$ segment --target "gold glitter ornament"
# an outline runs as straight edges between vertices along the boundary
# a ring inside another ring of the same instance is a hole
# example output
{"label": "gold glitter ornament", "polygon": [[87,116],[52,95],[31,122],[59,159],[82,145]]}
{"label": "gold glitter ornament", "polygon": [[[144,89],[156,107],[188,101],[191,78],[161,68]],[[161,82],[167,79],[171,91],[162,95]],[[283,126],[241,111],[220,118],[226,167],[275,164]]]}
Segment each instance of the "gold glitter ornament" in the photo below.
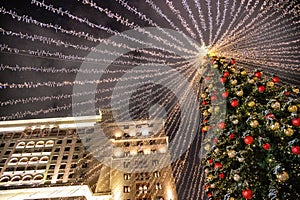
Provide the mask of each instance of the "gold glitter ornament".
{"label": "gold glitter ornament", "polygon": [[243,94],[243,90],[239,90],[241,91],[237,91],[236,94],[236,95],[241,97],[242,95],[243,97],[244,92]]}
{"label": "gold glitter ornament", "polygon": [[267,86],[270,87],[274,87],[274,82],[273,81],[269,81],[268,83],[267,81]]}
{"label": "gold glitter ornament", "polygon": [[236,200],[232,197],[231,196],[229,200]]}
{"label": "gold glitter ornament", "polygon": [[300,92],[300,90],[298,88],[294,88],[291,90],[297,94]]}
{"label": "gold glitter ornament", "polygon": [[236,125],[237,123],[238,125],[239,121],[240,120],[236,119],[231,122]]}
{"label": "gold glitter ornament", "polygon": [[201,96],[201,98],[206,98],[207,96],[207,94],[206,93],[202,93]]}
{"label": "gold glitter ornament", "polygon": [[270,129],[274,131],[279,129],[280,127],[280,126],[279,122],[275,122],[274,124],[270,125]]}
{"label": "gold glitter ornament", "polygon": [[256,120],[254,120],[250,122],[250,126],[253,128],[257,128],[255,127],[259,126],[259,122]]}
{"label": "gold glitter ornament", "polygon": [[235,174],[233,178],[235,181],[239,181],[240,180],[240,176],[237,174]]}
{"label": "gold glitter ornament", "polygon": [[242,76],[243,74],[243,76],[248,74],[247,73],[245,70],[244,70],[240,72]]}
{"label": "gold glitter ornament", "polygon": [[255,106],[255,102],[254,101],[250,101],[248,104],[249,107],[251,107]]}
{"label": "gold glitter ornament", "polygon": [[288,127],[288,128],[284,130],[285,135],[288,136],[292,136],[294,134],[294,130],[292,128]]}
{"label": "gold glitter ornament", "polygon": [[271,107],[274,109],[280,109],[281,106],[279,102],[275,102],[271,104]]}
{"label": "gold glitter ornament", "polygon": [[206,144],[204,148],[206,151],[209,151],[211,147],[211,145],[210,144]]}
{"label": "gold glitter ornament", "polygon": [[292,113],[295,112],[297,112],[298,109],[296,105],[291,105],[288,107],[288,111]]}
{"label": "gold glitter ornament", "polygon": [[235,79],[234,79],[230,81],[231,86],[232,85],[236,85],[238,81]]}
{"label": "gold glitter ornament", "polygon": [[250,79],[249,78],[248,83],[253,84],[254,84],[255,80],[254,79]]}
{"label": "gold glitter ornament", "polygon": [[210,113],[206,110],[204,110],[203,113],[204,116],[208,116],[209,114]]}
{"label": "gold glitter ornament", "polygon": [[285,171],[281,172],[283,173],[279,173],[276,175],[278,182],[284,182],[288,180],[289,178],[289,176],[287,172]]}
{"label": "gold glitter ornament", "polygon": [[229,157],[230,158],[231,158],[235,157],[236,153],[236,151],[234,150],[229,150],[227,153]]}

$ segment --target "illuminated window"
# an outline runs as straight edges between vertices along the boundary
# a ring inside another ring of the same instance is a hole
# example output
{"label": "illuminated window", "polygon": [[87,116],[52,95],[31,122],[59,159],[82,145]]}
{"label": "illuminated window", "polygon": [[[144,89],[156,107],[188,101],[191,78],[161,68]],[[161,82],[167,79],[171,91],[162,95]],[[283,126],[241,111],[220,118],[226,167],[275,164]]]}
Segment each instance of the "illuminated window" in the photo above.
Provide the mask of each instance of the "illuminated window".
{"label": "illuminated window", "polygon": [[53,146],[54,145],[54,141],[53,140],[50,140],[46,141],[46,142],[45,146],[48,147],[49,146]]}
{"label": "illuminated window", "polygon": [[17,182],[21,180],[21,177],[17,175],[17,176],[12,177],[11,182]]}
{"label": "illuminated window", "polygon": [[9,164],[16,164],[18,161],[18,159],[16,158],[11,158],[9,162]]}
{"label": "illuminated window", "polygon": [[0,182],[8,182],[9,181],[9,177],[8,176],[4,176],[0,178]]}
{"label": "illuminated window", "polygon": [[158,182],[155,186],[156,190],[161,190],[162,189],[162,185],[159,183]]}
{"label": "illuminated window", "polygon": [[27,164],[28,160],[28,158],[26,157],[24,157],[20,159],[19,163],[22,164]]}
{"label": "illuminated window", "polygon": [[147,194],[148,192],[149,185],[147,184],[136,184],[137,192],[137,194]]}
{"label": "illuminated window", "polygon": [[35,181],[39,181],[43,179],[43,175],[42,174],[38,174],[34,176],[33,180]]}
{"label": "illuminated window", "polygon": [[33,141],[31,141],[27,143],[26,148],[33,148],[35,144],[35,142]]}
{"label": "illuminated window", "polygon": [[126,193],[130,193],[131,191],[131,187],[129,186],[124,186],[124,188],[123,192]]}
{"label": "illuminated window", "polygon": [[123,163],[124,167],[124,168],[128,168],[130,164],[130,162],[125,162]]}
{"label": "illuminated window", "polygon": [[159,171],[155,171],[154,174],[155,179],[156,178],[160,177],[160,172]]}
{"label": "illuminated window", "polygon": [[156,149],[152,149],[151,152],[152,154],[156,154],[157,153]]}
{"label": "illuminated window", "polygon": [[39,141],[36,143],[36,147],[43,147],[44,145],[44,141]]}
{"label": "illuminated window", "polygon": [[48,156],[43,156],[42,158],[41,156],[40,162],[44,162],[42,163],[48,162],[49,158]]}
{"label": "illuminated window", "polygon": [[25,175],[22,179],[22,181],[30,181],[32,178],[32,176],[30,175]]}
{"label": "illuminated window", "polygon": [[124,174],[124,180],[130,180],[131,176],[131,174]]}
{"label": "illuminated window", "polygon": [[125,151],[124,154],[126,157],[130,156],[130,151]]}
{"label": "illuminated window", "polygon": [[38,157],[34,157],[30,158],[29,162],[37,162],[38,161]]}

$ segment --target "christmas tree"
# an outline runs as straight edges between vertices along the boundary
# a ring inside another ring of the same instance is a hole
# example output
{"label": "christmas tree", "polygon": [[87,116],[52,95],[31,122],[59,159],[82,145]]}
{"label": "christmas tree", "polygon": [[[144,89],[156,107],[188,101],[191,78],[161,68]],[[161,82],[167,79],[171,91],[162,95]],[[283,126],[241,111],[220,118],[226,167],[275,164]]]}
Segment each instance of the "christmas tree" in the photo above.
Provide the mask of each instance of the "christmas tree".
{"label": "christmas tree", "polygon": [[[300,112],[299,89],[281,84],[279,77],[275,76],[267,78],[260,69],[251,72],[237,66],[234,59],[227,61],[223,58],[213,57],[209,65],[209,69],[202,84],[201,102],[203,143],[204,151],[203,163],[205,174],[205,191],[208,199],[226,199],[230,200],[239,199],[254,199],[258,200],[271,199],[277,200],[300,199],[300,139],[299,135],[300,125]],[[216,70],[220,73],[215,73],[212,69]]]}

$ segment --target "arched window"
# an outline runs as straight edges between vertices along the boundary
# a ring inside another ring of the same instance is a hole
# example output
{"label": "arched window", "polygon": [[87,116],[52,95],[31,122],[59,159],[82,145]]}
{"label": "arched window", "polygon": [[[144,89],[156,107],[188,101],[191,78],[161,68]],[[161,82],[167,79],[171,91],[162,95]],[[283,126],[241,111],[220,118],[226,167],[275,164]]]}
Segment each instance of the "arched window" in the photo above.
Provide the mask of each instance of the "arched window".
{"label": "arched window", "polygon": [[35,144],[35,142],[33,141],[31,141],[27,143],[26,148],[33,148]]}
{"label": "arched window", "polygon": [[0,182],[8,182],[10,178],[8,176],[4,176],[0,178]]}
{"label": "arched window", "polygon": [[54,145],[54,141],[52,140],[48,140],[45,145],[46,147],[53,146]]}
{"label": "arched window", "polygon": [[12,177],[11,182],[17,182],[21,180],[21,178],[18,174],[17,176]]}
{"label": "arched window", "polygon": [[33,180],[35,181],[39,181],[43,179],[43,175],[42,174],[38,174],[34,176]]}
{"label": "arched window", "polygon": [[30,175],[25,175],[22,179],[22,181],[30,181],[32,178],[32,176]]}
{"label": "arched window", "polygon": [[42,158],[41,156],[40,162],[48,162],[49,158],[48,156],[43,156]]}
{"label": "arched window", "polygon": [[18,159],[16,158],[11,158],[9,162],[9,164],[16,164],[18,161]]}
{"label": "arched window", "polygon": [[25,142],[19,142],[16,147],[17,148],[24,148],[25,146]]}
{"label": "arched window", "polygon": [[43,147],[44,145],[44,141],[39,141],[36,143],[36,147]]}
{"label": "arched window", "polygon": [[26,157],[24,157],[20,159],[19,163],[22,164],[27,164],[28,160],[28,158]]}
{"label": "arched window", "polygon": [[38,161],[38,157],[34,157],[30,158],[29,162],[37,162]]}

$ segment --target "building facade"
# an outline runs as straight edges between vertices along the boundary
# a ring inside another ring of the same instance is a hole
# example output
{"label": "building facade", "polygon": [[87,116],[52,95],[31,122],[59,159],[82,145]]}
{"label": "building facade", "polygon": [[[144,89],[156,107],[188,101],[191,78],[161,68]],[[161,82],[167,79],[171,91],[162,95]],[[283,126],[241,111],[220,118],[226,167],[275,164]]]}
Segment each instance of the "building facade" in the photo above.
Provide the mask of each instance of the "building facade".
{"label": "building facade", "polygon": [[122,122],[115,123],[112,118],[108,118],[109,114],[102,113],[98,116],[58,118],[23,120],[0,122],[0,199],[88,199],[111,200],[177,200],[177,196],[170,163],[170,155],[168,151],[168,138],[164,132],[163,122],[159,120],[145,120]]}

